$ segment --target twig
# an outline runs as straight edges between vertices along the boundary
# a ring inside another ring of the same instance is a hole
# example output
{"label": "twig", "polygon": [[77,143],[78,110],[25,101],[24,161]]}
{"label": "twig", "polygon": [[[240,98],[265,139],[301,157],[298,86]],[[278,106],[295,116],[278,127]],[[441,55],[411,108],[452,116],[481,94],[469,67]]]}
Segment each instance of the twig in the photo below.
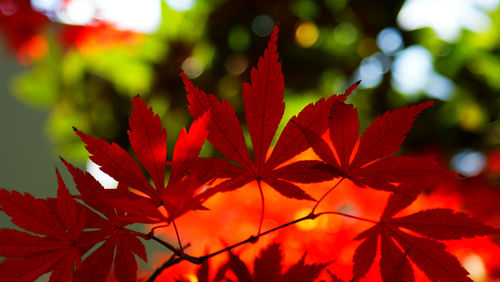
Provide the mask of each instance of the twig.
{"label": "twig", "polygon": [[345,178],[346,177],[343,177],[331,188],[318,200],[313,208],[310,213],[313,214],[318,206],[324,198],[338,186]]}
{"label": "twig", "polygon": [[[322,212],[317,214],[311,213],[307,215],[276,227],[268,230],[257,235],[253,235],[248,238],[247,239],[231,245],[213,253],[199,257],[194,257],[184,253],[180,256],[176,253],[171,257],[160,267],[156,269],[152,275],[148,280],[148,282],[153,282],[156,277],[164,270],[169,267],[174,265],[184,260],[188,261],[195,264],[201,264],[206,260],[217,255],[233,249],[233,248],[252,242],[256,242],[260,237],[268,234],[291,225],[307,220],[313,220],[319,216],[333,214],[368,222],[374,223],[378,223],[377,221],[371,220],[339,212],[335,212]],[[332,188],[330,191],[334,189]]]}
{"label": "twig", "polygon": [[350,218],[356,219],[362,221],[364,221],[376,224],[379,222],[377,221],[363,218],[347,214],[339,212],[322,212],[315,215],[318,216],[330,214],[338,215]]}
{"label": "twig", "polygon": [[173,218],[172,221],[175,232],[177,239],[178,242],[180,255],[178,256],[182,257],[184,254],[184,253],[180,237],[178,230],[178,229],[174,220]]}
{"label": "twig", "polygon": [[148,232],[150,233],[146,234],[132,230],[127,228],[123,228],[129,232],[146,240],[153,240],[159,243],[165,247],[170,250],[177,256],[181,256],[181,252],[171,244],[153,235],[153,232]]}

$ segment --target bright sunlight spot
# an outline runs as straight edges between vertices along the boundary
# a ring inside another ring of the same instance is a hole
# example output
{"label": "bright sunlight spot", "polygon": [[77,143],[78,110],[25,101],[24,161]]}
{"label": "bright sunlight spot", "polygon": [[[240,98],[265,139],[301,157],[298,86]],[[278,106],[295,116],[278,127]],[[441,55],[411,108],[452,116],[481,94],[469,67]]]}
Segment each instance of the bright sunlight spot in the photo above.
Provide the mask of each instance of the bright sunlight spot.
{"label": "bright sunlight spot", "polygon": [[67,24],[76,25],[86,25],[91,24],[96,20],[101,20],[113,24],[118,28],[144,33],[152,33],[157,30],[161,22],[161,0],[143,0],[139,2],[132,0],[107,0],[103,1],[91,0],[72,0],[68,1],[58,0],[32,0],[33,6],[51,17],[51,15],[56,15],[54,20]]}
{"label": "bright sunlight spot", "polygon": [[462,29],[466,29],[476,32],[485,32],[491,25],[491,20],[486,13],[494,9],[498,6],[498,0],[407,0],[398,15],[397,20],[400,27],[406,30],[413,30],[425,27],[431,27],[441,39],[452,42],[456,40],[460,37]]}
{"label": "bright sunlight spot", "polygon": [[65,7],[64,11],[57,13],[58,17],[63,23],[77,25],[86,25],[91,23],[97,12],[96,7],[94,4],[87,0],[71,0]]}
{"label": "bright sunlight spot", "polygon": [[174,10],[179,11],[181,12],[186,11],[192,8],[196,2],[196,0],[165,0],[168,6]]}
{"label": "bright sunlight spot", "polygon": [[[318,224],[318,220],[316,219],[314,220],[305,220],[298,223],[296,225],[298,229],[305,231],[314,229]],[[310,213],[310,209],[301,209],[296,213],[294,218],[300,218],[305,216],[309,214]]]}
{"label": "bright sunlight spot", "polygon": [[199,282],[199,281],[196,275],[192,274],[188,274],[187,276],[186,274],[186,278],[187,278],[189,282]]}
{"label": "bright sunlight spot", "polygon": [[48,11],[53,10],[51,11],[58,9],[60,6],[61,5],[60,0],[31,0],[31,5],[32,3],[33,8],[39,11]]}
{"label": "bright sunlight spot", "polygon": [[486,281],[487,276],[486,273],[486,269],[483,261],[481,257],[476,254],[473,253],[464,258],[462,262],[464,267],[470,274],[470,278],[474,281]]}
{"label": "bright sunlight spot", "polygon": [[427,82],[433,69],[432,62],[432,56],[428,50],[423,47],[418,45],[414,45],[405,49],[397,54],[393,66],[393,86],[400,92],[410,95],[414,95],[418,93]]}
{"label": "bright sunlight spot", "polygon": [[397,53],[393,64],[392,79],[392,83],[393,87],[404,95],[409,96],[415,96],[424,91],[430,97],[446,100],[450,99],[455,89],[453,82],[436,72],[433,67],[433,58],[430,52],[420,45],[413,45]]}
{"label": "bright sunlight spot", "polygon": [[99,11],[99,18],[106,21],[109,21],[116,24],[117,28],[134,30],[134,31],[146,33],[152,33],[159,27],[161,20],[161,0],[143,0],[139,2],[134,0],[107,0],[105,1],[96,1],[97,7]]}
{"label": "bright sunlight spot", "polygon": [[117,188],[118,182],[108,175],[101,170],[99,166],[89,159],[87,163],[86,171],[90,173],[104,188],[109,189]]}

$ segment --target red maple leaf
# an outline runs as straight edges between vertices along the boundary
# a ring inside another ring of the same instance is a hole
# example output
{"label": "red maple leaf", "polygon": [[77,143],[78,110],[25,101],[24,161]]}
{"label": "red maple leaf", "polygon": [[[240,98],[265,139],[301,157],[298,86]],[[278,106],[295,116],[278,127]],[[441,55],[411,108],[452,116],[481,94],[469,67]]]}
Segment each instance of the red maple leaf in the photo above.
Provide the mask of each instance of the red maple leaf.
{"label": "red maple leaf", "polygon": [[118,228],[114,228],[113,232],[109,232],[105,238],[104,243],[97,249],[90,254],[83,262],[78,274],[79,281],[105,281],[110,272],[112,263],[114,263],[114,273],[116,278],[120,281],[128,281],[132,282],[136,281],[137,265],[135,255],[139,256],[143,261],[147,261],[147,255],[143,244],[137,237],[128,230]]}
{"label": "red maple leaf", "polygon": [[23,195],[19,192],[0,189],[0,205],[3,212],[10,216],[13,223],[31,233],[10,229],[0,229],[0,256],[7,258],[0,263],[0,275],[4,281],[27,281],[34,280],[45,273],[52,271],[50,281],[69,281],[74,269],[81,266],[81,256],[93,246],[88,232],[84,231],[86,227],[88,218],[86,213],[87,209],[72,198],[58,172],[58,188],[57,199],[37,199],[27,193]]}
{"label": "red maple leaf", "polygon": [[[208,113],[192,124],[189,132],[182,130],[179,136],[177,145],[174,149],[169,182],[165,187],[165,171],[167,166],[166,153],[166,132],[161,126],[160,118],[152,112],[140,98],[136,97],[131,104],[133,108],[129,134],[130,143],[138,159],[151,178],[154,186],[150,184],[138,163],[122,148],[116,144],[95,138],[75,129],[76,132],[86,144],[87,150],[92,154],[91,159],[107,173],[119,182],[117,189],[105,189],[88,173],[82,171],[63,161],[74,180],[84,202],[102,215],[92,214],[92,227],[99,229],[93,233],[95,243],[105,242],[83,261],[79,276],[83,281],[106,280],[114,261],[115,276],[122,281],[136,281],[137,265],[134,254],[147,261],[146,253],[143,245],[137,237],[143,235],[125,228],[130,223],[147,223],[170,222],[190,210],[203,208],[200,203],[207,197],[197,196],[196,191],[202,183],[201,178],[195,173],[188,173],[187,163],[197,157],[208,133],[207,129]],[[163,207],[169,215],[164,215],[158,208]]]}
{"label": "red maple leaf", "polygon": [[324,122],[329,125],[329,137],[333,148],[324,141],[321,136],[307,128],[307,126],[299,123],[297,125],[301,130],[315,152],[325,164],[316,166],[316,168],[330,173],[332,177],[348,178],[361,187],[370,187],[375,189],[399,192],[395,183],[408,182],[425,179],[432,179],[439,176],[454,175],[443,169],[435,161],[404,156],[391,156],[400,150],[399,149],[417,114],[434,103],[431,101],[408,107],[407,106],[388,112],[376,118],[359,139],[359,124],[357,110],[351,105],[338,101],[333,101],[328,114]]}
{"label": "red maple leaf", "polygon": [[[473,281],[467,277],[468,273],[454,256],[446,251],[446,245],[435,240],[452,240],[492,234],[499,231],[462,212],[456,212],[450,209],[433,209],[421,211],[407,216],[392,217],[398,212],[413,202],[405,195],[393,194],[389,199],[383,214],[377,224],[358,235],[355,239],[364,241],[358,246],[354,256],[353,279],[357,280],[365,275],[373,263],[376,253],[379,238],[380,238],[381,254],[380,266],[382,279],[386,281],[414,281],[414,276],[410,260],[416,264],[432,281]],[[417,182],[400,188],[410,195],[417,195],[422,183]],[[415,233],[409,234],[405,229]]]}
{"label": "red maple leaf", "polygon": [[[246,264],[236,255],[228,251],[229,257],[228,262],[222,265],[218,270],[213,281],[232,281],[227,276],[227,272],[230,271],[235,275],[238,280],[243,282],[260,281],[265,282],[278,281],[289,282],[293,281],[302,282],[313,281],[318,277],[321,272],[329,263],[319,264],[305,264],[305,253],[298,262],[288,268],[286,272],[283,272],[282,258],[283,254],[279,244],[275,243],[270,245],[260,253],[259,257],[255,259],[252,274]],[[198,281],[209,281],[209,263],[205,261],[197,272]]]}
{"label": "red maple leaf", "polygon": [[[100,166],[102,170],[120,183],[121,194],[115,193],[106,198],[109,202],[129,213],[137,216],[138,222],[169,222],[190,210],[203,209],[201,205],[207,196],[199,195],[195,192],[207,179],[194,171],[188,172],[188,165],[189,161],[196,159],[208,134],[207,125],[210,116],[208,112],[192,124],[189,131],[182,130],[173,153],[173,159],[171,163],[171,174],[167,185],[165,185],[165,172],[167,165],[166,155],[167,155],[166,131],[162,128],[159,116],[154,114],[138,96],[132,101],[132,117],[129,121],[130,125],[129,138],[133,151],[153,181],[154,187],[149,182],[141,167],[128,152],[115,143],[111,144],[104,140],[95,138],[75,129],[76,132],[85,143],[92,160]],[[169,214],[165,216],[157,210],[162,205]],[[135,193],[129,192],[127,187],[141,193]]]}
{"label": "red maple leaf", "polygon": [[215,177],[230,178],[212,189],[212,193],[220,191],[228,191],[236,189],[252,181],[256,181],[260,190],[263,207],[264,202],[261,185],[261,181],[266,183],[285,197],[310,200],[315,200],[292,182],[299,183],[311,183],[329,180],[327,176],[310,168],[322,162],[315,160],[303,160],[280,167],[286,161],[309,148],[307,141],[295,124],[300,123],[316,134],[321,134],[326,130],[327,124],[320,122],[327,117],[327,110],[332,101],[344,101],[351,92],[356,88],[357,84],[347,90],[344,95],[332,96],[328,100],[322,99],[315,103],[307,106],[287,123],[269,156],[269,149],[283,115],[284,109],[284,80],[281,70],[281,64],[278,60],[277,43],[278,28],[275,27],[263,56],[259,60],[256,68],[251,70],[251,84],[243,83],[243,96],[245,104],[245,115],[249,133],[253,147],[253,160],[250,155],[245,140],[242,127],[231,105],[225,99],[220,103],[214,95],[208,95],[193,85],[188,79],[186,75],[182,74],[190,105],[189,109],[192,116],[197,120],[205,111],[210,110],[212,117],[209,124],[208,140],[233,163],[220,163],[219,174]]}
{"label": "red maple leaf", "polygon": [[[147,261],[147,257],[145,249],[141,242],[137,237],[139,234],[125,228],[127,225],[138,222],[147,222],[148,217],[157,217],[161,215],[157,209],[153,209],[148,205],[140,205],[144,203],[137,195],[128,192],[125,187],[121,186],[117,189],[105,189],[88,173],[76,168],[64,160],[62,160],[65,165],[72,176],[77,188],[81,195],[76,197],[81,199],[90,207],[100,213],[98,214],[88,209],[87,217],[88,219],[88,227],[93,229],[91,238],[94,245],[104,242],[101,246],[94,251],[83,261],[81,269],[78,273],[78,277],[83,281],[105,281],[110,272],[113,261],[115,266],[115,276],[121,281],[136,281],[137,264],[134,254],[141,258],[143,261]],[[136,200],[130,208],[136,210],[135,214],[129,215],[125,214],[122,209],[117,209],[109,204],[108,199],[122,196],[124,195],[129,196],[131,201]]]}

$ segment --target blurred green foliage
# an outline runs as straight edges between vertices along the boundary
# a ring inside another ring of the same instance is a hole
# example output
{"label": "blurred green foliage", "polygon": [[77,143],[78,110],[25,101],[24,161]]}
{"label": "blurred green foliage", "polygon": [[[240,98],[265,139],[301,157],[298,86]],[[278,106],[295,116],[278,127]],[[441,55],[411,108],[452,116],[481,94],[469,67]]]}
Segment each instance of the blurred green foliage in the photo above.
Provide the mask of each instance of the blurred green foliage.
{"label": "blurred green foliage", "polygon": [[[127,132],[130,98],[138,94],[145,97],[162,118],[170,136],[174,136],[191,120],[186,109],[187,103],[179,73],[185,71],[200,88],[229,100],[235,107],[243,121],[243,102],[241,98],[241,84],[249,79],[250,71],[265,48],[268,36],[274,23],[280,25],[279,50],[285,78],[287,106],[285,121],[308,103],[332,94],[341,92],[357,79],[363,79],[363,65],[368,68],[382,64],[383,72],[374,77],[376,83],[363,85],[349,101],[359,108],[365,125],[378,114],[402,105],[436,97],[423,86],[415,93],[404,93],[394,85],[394,62],[408,46],[422,46],[432,55],[432,68],[438,76],[451,81],[452,90],[442,103],[427,111],[417,123],[406,144],[407,152],[431,148],[447,159],[465,148],[488,153],[498,148],[500,143],[500,35],[500,9],[490,12],[491,26],[484,32],[461,30],[458,39],[451,41],[442,40],[431,28],[404,30],[398,27],[397,17],[405,1],[391,1],[381,4],[374,1],[324,0],[264,1],[220,1],[198,0],[190,10],[177,12],[162,0],[162,23],[154,34],[133,35],[131,40],[119,38],[114,42],[84,46],[73,45],[65,46],[58,37],[58,24],[54,24],[44,33],[49,45],[48,53],[42,58],[34,60],[28,69],[17,77],[12,85],[17,96],[27,104],[49,110],[51,114],[47,124],[48,135],[56,146],[56,151],[67,158],[84,161],[86,155],[82,145],[71,129],[73,125],[88,133],[128,146]],[[377,40],[383,30],[392,28],[401,35],[402,46],[393,52],[384,53]],[[168,138],[171,149],[176,138]]]}

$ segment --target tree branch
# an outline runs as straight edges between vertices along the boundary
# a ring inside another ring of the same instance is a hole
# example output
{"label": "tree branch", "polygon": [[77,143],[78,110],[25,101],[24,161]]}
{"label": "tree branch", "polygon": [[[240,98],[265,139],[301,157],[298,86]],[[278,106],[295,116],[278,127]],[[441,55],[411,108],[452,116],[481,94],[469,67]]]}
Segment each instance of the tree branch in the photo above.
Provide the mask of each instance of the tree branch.
{"label": "tree branch", "polygon": [[[253,235],[248,238],[247,239],[231,245],[213,253],[199,257],[194,257],[184,253],[180,256],[179,252],[175,252],[163,265],[156,269],[152,275],[148,280],[148,282],[153,282],[157,276],[161,274],[165,269],[178,263],[184,260],[188,261],[195,264],[201,264],[206,260],[217,255],[231,250],[236,247],[243,245],[247,243],[253,243],[257,241],[260,237],[294,224],[307,220],[313,220],[320,216],[325,215],[338,215],[363,221],[374,223],[378,223],[377,221],[371,220],[339,212],[335,212],[323,212],[316,214],[312,212],[307,215],[284,224],[278,226],[261,233],[257,235]],[[161,243],[162,240],[157,238],[153,236],[152,239],[156,240]],[[336,184],[328,193],[335,188]]]}

